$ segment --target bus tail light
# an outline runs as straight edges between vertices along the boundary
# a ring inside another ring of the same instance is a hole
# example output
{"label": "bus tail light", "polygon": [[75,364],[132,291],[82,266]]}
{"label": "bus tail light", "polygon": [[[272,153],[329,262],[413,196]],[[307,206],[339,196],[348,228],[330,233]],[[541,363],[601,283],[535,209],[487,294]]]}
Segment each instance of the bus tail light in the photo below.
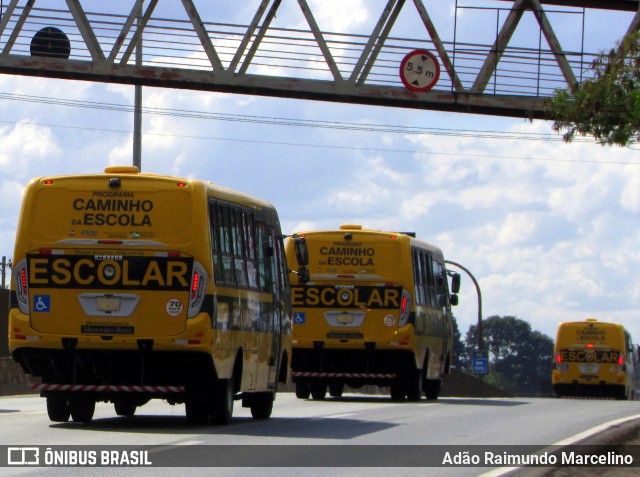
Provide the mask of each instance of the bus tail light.
{"label": "bus tail light", "polygon": [[400,317],[398,325],[399,327],[403,327],[409,322],[409,318],[411,313],[411,296],[407,290],[403,290],[400,306]]}
{"label": "bus tail light", "polygon": [[555,365],[556,369],[561,369],[562,361],[562,357],[561,353],[557,353],[555,357]]}
{"label": "bus tail light", "polygon": [[23,314],[29,314],[29,289],[27,275],[27,264],[26,260],[21,260],[14,269],[13,274],[17,300],[19,309]]}
{"label": "bus tail light", "polygon": [[199,263],[195,261],[189,291],[189,305],[187,318],[193,318],[199,313],[204,300],[207,284],[207,273],[203,266]]}
{"label": "bus tail light", "polygon": [[623,354],[621,352],[618,357],[617,363],[618,367],[618,371],[625,371],[626,366],[625,365],[625,358]]}

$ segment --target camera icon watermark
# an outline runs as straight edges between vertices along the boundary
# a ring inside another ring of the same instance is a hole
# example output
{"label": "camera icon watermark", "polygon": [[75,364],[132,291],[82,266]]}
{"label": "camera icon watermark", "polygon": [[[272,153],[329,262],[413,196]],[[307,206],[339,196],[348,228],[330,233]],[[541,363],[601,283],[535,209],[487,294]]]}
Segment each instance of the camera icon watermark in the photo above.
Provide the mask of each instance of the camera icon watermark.
{"label": "camera icon watermark", "polygon": [[8,447],[7,462],[8,465],[19,466],[38,466],[40,463],[40,449],[37,447]]}

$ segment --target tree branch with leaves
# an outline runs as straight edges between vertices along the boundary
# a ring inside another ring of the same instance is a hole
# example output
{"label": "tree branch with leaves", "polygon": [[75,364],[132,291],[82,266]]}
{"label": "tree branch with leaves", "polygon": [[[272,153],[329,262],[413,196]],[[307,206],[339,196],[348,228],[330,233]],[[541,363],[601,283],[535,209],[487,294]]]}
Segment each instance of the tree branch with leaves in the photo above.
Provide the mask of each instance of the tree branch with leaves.
{"label": "tree branch with leaves", "polygon": [[568,90],[557,90],[554,96],[547,102],[547,113],[549,118],[554,120],[553,129],[558,132],[566,130],[563,137],[566,142],[570,142],[577,136],[592,136],[603,145],[615,145],[624,146],[640,141],[640,31],[626,36],[615,48],[598,56],[592,63],[593,77],[588,79]]}

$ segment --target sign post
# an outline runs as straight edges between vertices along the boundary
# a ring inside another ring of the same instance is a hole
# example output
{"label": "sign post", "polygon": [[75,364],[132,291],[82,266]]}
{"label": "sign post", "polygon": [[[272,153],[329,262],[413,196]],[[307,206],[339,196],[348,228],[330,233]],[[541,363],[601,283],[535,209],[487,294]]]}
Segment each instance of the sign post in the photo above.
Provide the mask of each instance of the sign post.
{"label": "sign post", "polygon": [[440,73],[440,67],[437,58],[430,52],[426,50],[414,50],[405,56],[400,65],[400,76],[403,83],[407,89],[416,92],[425,92],[430,90],[437,83]]}

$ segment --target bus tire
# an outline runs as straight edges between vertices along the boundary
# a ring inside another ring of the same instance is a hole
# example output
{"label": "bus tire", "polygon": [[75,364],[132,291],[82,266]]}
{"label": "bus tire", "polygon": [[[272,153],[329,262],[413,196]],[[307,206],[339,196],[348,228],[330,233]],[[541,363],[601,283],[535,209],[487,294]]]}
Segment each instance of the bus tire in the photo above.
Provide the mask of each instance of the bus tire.
{"label": "bus tire", "polygon": [[311,395],[314,400],[324,400],[326,397],[327,388],[326,384],[319,382],[315,382],[311,384]]}
{"label": "bus tire", "polygon": [[95,400],[88,396],[80,395],[72,396],[69,400],[69,406],[72,420],[75,422],[88,423],[92,421],[95,410]]}
{"label": "bus tire", "polygon": [[329,384],[329,395],[332,397],[338,398],[342,397],[342,395],[344,391],[345,384],[342,382],[333,382]]}
{"label": "bus tire", "polygon": [[407,400],[411,402],[415,402],[420,401],[422,392],[423,383],[422,374],[422,370],[416,370],[413,376],[408,378],[407,381],[406,392]]}
{"label": "bus tire", "polygon": [[250,407],[252,416],[255,419],[265,420],[270,418],[272,413],[274,398],[274,393],[270,392],[264,392],[262,393],[256,393],[252,396],[251,403]]}
{"label": "bus tire", "polygon": [[300,382],[296,382],[295,385],[295,389],[296,397],[299,399],[307,399],[309,398],[311,393],[311,389],[309,383],[307,382],[302,381]]}
{"label": "bus tire", "polygon": [[114,401],[114,407],[115,411],[118,416],[131,417],[135,414],[137,406],[131,403],[123,401]]}
{"label": "bus tire", "polygon": [[194,398],[188,398],[185,402],[185,410],[187,421],[190,425],[204,425],[208,424],[209,420],[209,414],[208,409],[205,402]]}
{"label": "bus tire", "polygon": [[213,424],[222,425],[226,425],[230,423],[233,414],[234,396],[234,382],[233,378],[219,380],[213,391],[213,406],[211,414],[211,420]]}
{"label": "bus tire", "polygon": [[67,402],[67,398],[65,394],[61,393],[54,393],[46,396],[46,400],[47,412],[50,420],[54,422],[66,422],[70,419],[71,412]]}
{"label": "bus tire", "polygon": [[395,402],[404,402],[406,393],[404,384],[401,382],[393,382],[390,387],[390,392],[391,400]]}
{"label": "bus tire", "polygon": [[441,381],[436,379],[437,380],[431,379],[426,379],[424,384],[425,396],[427,400],[437,400],[439,396],[441,384]]}

